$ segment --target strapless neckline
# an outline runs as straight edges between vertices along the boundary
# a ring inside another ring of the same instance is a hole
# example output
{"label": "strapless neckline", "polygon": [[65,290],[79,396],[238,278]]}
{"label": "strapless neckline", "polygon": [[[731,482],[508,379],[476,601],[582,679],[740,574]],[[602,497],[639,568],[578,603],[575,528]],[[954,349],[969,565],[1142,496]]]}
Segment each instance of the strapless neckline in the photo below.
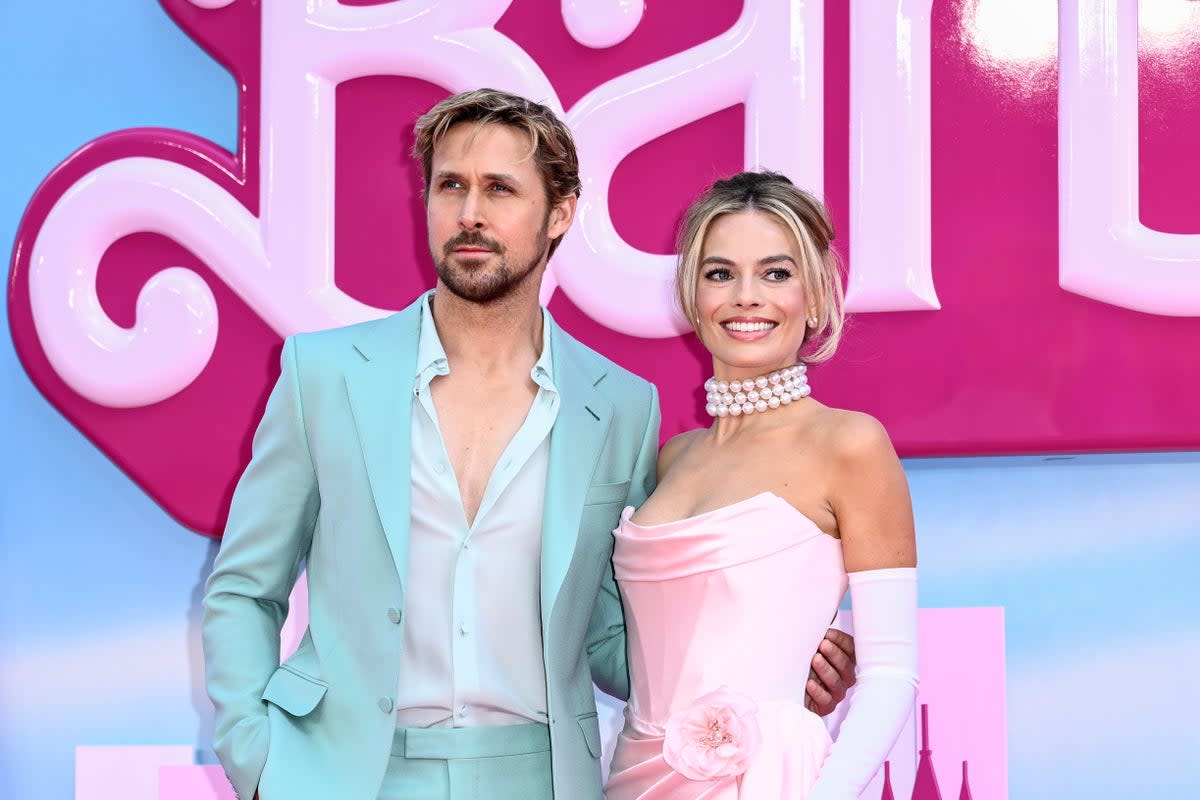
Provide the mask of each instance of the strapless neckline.
{"label": "strapless neckline", "polygon": [[634,521],[631,517],[635,510],[634,506],[627,506],[621,517],[621,523],[647,532],[700,522],[728,513],[738,511],[761,500],[773,501],[820,533],[836,541],[841,541],[826,533],[809,517],[779,495],[769,490],[723,506],[676,520],[659,523],[645,524]]}
{"label": "strapless neckline", "polygon": [[616,539],[613,557],[616,578],[620,581],[665,580],[729,567],[768,556],[804,544],[837,554],[840,568],[841,541],[823,532],[816,523],[777,494],[767,491],[734,503],[674,521],[644,525],[631,521],[633,507],[626,507],[613,534]]}

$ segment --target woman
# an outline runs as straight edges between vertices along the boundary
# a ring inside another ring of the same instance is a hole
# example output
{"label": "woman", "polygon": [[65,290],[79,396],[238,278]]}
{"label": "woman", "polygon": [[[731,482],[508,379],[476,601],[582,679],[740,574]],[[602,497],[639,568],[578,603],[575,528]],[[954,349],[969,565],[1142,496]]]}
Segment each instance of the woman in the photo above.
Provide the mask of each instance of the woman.
{"label": "woman", "polygon": [[[843,324],[842,295],[830,221],[821,203],[777,173],[743,173],[716,184],[687,212],[681,234],[677,287],[682,308],[713,359],[713,376],[705,385],[712,425],[671,438],[660,454],[658,488],[636,512],[627,508],[616,532],[614,564],[624,600],[629,637],[632,694],[606,789],[609,800],[855,799],[877,771],[910,713],[916,689],[916,557],[911,505],[901,466],[882,426],[868,415],[827,407],[809,396],[805,363],[826,360],[836,348]],[[859,684],[835,744],[818,716],[804,708],[804,675],[848,584],[851,591]]]}

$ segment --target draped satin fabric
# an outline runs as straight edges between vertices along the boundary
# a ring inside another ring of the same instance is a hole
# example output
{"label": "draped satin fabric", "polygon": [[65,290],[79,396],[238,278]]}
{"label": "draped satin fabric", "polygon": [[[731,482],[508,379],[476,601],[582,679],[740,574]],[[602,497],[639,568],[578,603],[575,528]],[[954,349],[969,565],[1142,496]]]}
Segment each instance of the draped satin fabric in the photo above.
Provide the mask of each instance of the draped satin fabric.
{"label": "draped satin fabric", "polygon": [[[839,541],[823,533],[814,523],[779,496],[765,492],[740,502],[684,520],[656,525],[640,525],[631,521],[632,508],[626,508],[617,531],[613,562],[625,605],[632,690],[624,728],[619,736],[606,791],[609,800],[801,800],[815,780],[831,743],[823,721],[803,707],[810,662],[845,593],[847,582]],[[707,780],[691,779],[675,771],[663,757],[663,744],[668,720],[703,696],[723,687],[750,697],[757,703],[761,745],[743,774]]]}

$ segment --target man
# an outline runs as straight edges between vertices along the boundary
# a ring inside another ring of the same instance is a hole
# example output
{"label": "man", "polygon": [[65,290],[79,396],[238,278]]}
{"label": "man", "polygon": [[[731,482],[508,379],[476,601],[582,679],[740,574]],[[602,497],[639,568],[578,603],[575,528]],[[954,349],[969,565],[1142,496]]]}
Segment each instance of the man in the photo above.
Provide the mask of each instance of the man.
{"label": "man", "polygon": [[[624,505],[640,505],[654,486],[659,419],[656,389],[573,340],[538,305],[538,289],[549,257],[572,222],[580,188],[576,153],[568,130],[548,109],[512,95],[483,89],[445,99],[417,122],[415,153],[422,162],[430,246],[438,271],[437,289],[387,319],[286,340],[281,371],[254,440],[254,455],[236,489],[225,537],[207,587],[203,628],[209,693],[216,707],[216,750],[239,797],[267,800],[445,798],[601,798],[599,733],[591,681],[618,698],[628,696],[623,616],[611,569],[612,530]],[[300,562],[307,563],[310,625],[295,655],[279,666],[279,632]],[[852,680],[847,654],[826,643],[843,676],[819,660],[834,695]]]}

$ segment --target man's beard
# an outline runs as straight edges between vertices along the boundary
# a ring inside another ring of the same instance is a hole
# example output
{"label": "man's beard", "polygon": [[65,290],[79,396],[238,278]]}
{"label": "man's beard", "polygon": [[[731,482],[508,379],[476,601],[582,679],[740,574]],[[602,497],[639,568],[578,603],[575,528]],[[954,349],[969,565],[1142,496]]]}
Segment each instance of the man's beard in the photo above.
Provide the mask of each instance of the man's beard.
{"label": "man's beard", "polygon": [[[506,250],[498,243],[472,231],[464,231],[453,238],[443,246],[443,258],[436,263],[437,273],[442,283],[452,293],[462,299],[479,304],[493,303],[506,297],[523,284],[541,262],[548,249],[548,219],[538,233],[534,255],[529,262],[513,270],[505,256]],[[500,257],[499,264],[493,268],[457,269],[451,264],[454,249],[462,246],[481,247],[486,248]]]}

